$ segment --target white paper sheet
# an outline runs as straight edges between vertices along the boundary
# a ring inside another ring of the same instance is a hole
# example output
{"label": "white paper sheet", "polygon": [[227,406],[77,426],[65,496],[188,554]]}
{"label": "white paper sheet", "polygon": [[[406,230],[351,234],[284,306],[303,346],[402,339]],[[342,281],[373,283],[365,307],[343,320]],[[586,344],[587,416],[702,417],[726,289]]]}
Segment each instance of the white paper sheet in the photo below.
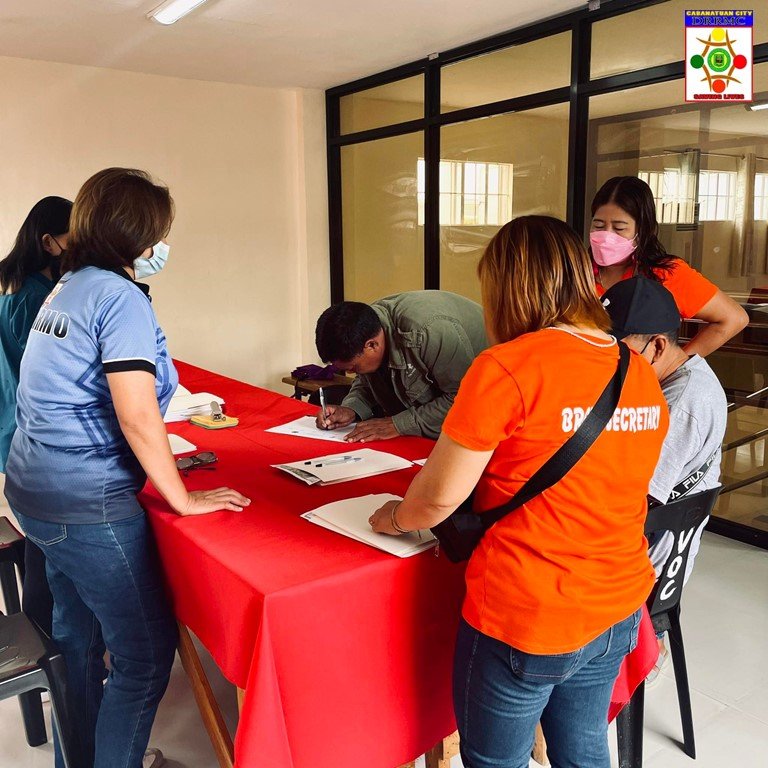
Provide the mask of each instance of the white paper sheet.
{"label": "white paper sheet", "polygon": [[346,436],[357,426],[354,424],[333,430],[321,430],[316,425],[316,419],[311,416],[305,416],[285,424],[265,430],[272,433],[288,435],[305,438],[337,442],[345,442]]}
{"label": "white paper sheet", "polygon": [[181,437],[175,434],[169,434],[168,436],[170,445],[173,455],[178,455],[194,451],[198,448],[195,445]]}
{"label": "white paper sheet", "polygon": [[414,464],[418,465],[423,466],[427,463],[428,458],[423,458],[425,459],[420,459],[414,460]]}
{"label": "white paper sheet", "polygon": [[418,532],[413,532],[399,536],[392,536],[376,533],[371,530],[368,520],[372,513],[389,501],[400,500],[400,497],[389,494],[373,494],[334,502],[301,515],[308,521],[357,541],[399,557],[409,557],[437,545],[436,541],[430,531],[421,531],[421,538]]}
{"label": "white paper sheet", "polygon": [[306,460],[271,466],[288,473],[309,485],[320,484],[325,485],[367,477],[408,468],[413,463],[396,455],[380,451],[366,448],[341,453],[322,456]]}

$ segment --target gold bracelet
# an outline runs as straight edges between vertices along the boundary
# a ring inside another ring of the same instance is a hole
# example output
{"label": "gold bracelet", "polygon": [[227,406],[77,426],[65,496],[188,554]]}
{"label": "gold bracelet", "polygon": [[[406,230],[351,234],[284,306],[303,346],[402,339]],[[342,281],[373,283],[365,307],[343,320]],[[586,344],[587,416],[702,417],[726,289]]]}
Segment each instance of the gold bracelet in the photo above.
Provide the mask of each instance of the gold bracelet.
{"label": "gold bracelet", "polygon": [[410,532],[410,531],[401,528],[397,523],[395,515],[398,508],[402,503],[402,499],[394,505],[391,512],[391,522],[392,526],[396,532],[402,534],[406,534]]}

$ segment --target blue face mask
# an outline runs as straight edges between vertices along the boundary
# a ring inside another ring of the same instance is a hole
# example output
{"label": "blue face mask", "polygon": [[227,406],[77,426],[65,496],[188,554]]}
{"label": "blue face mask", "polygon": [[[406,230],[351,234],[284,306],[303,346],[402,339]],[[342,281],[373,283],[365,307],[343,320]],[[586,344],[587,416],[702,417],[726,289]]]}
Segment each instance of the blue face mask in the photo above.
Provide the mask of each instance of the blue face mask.
{"label": "blue face mask", "polygon": [[161,241],[152,248],[152,253],[149,258],[140,257],[134,261],[135,279],[141,279],[149,277],[161,271],[167,262],[170,248],[167,244]]}

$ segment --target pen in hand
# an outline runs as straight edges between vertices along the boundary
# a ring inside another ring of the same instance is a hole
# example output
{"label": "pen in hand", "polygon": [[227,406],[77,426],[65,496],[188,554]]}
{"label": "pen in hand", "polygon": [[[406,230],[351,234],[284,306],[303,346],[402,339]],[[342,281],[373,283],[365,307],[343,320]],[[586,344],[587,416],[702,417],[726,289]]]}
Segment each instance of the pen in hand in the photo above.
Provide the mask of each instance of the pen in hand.
{"label": "pen in hand", "polygon": [[321,386],[318,391],[321,405],[324,429],[328,429],[327,422],[327,418],[326,405],[324,391]]}

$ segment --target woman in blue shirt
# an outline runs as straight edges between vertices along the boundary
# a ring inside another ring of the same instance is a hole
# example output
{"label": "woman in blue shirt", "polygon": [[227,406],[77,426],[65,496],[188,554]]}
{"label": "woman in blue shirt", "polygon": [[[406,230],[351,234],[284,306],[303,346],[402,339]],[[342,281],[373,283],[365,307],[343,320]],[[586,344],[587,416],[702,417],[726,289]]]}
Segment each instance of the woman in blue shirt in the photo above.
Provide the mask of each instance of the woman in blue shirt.
{"label": "woman in blue shirt", "polygon": [[[2,351],[0,358],[0,472],[4,472],[13,435],[16,429],[16,398],[21,360],[32,325],[46,297],[54,287],[59,275],[59,260],[67,244],[72,202],[61,197],[49,196],[35,204],[24,221],[11,251],[0,263],[0,347]],[[23,609],[46,633],[51,634],[52,599],[45,574],[45,562],[41,550],[27,538],[25,545],[25,574],[23,594]]]}
{"label": "woman in blue shirt", "polygon": [[[167,188],[157,185],[142,171],[114,168],[97,173],[82,186],[72,209],[69,243],[61,263],[66,271],[35,318],[22,363],[18,393],[17,425],[7,465],[6,497],[26,535],[43,549],[54,602],[53,635],[66,658],[83,755],[82,765],[92,768],[140,768],[157,708],[168,682],[177,639],[175,621],[164,595],[158,559],[146,517],[136,497],[148,477],[178,515],[193,515],[222,510],[242,510],[250,501],[230,488],[187,492],[174,462],[162,416],[179,381],[144,285],[134,282],[136,260],[146,259],[170,229],[174,207]],[[112,663],[106,685],[102,687],[105,647],[109,649]]]}

